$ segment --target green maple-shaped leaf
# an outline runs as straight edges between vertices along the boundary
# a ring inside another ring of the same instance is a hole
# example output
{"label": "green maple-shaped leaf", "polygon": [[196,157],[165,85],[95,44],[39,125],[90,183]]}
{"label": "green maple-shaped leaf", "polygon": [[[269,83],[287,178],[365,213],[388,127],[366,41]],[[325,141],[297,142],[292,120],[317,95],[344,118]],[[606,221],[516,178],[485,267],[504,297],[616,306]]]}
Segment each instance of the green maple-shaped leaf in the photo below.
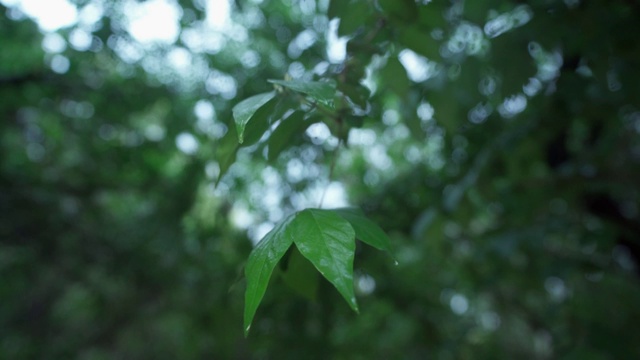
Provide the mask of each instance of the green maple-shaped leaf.
{"label": "green maple-shaped leaf", "polygon": [[316,299],[316,294],[318,289],[319,281],[318,272],[311,262],[304,257],[295,246],[290,249],[292,250],[288,258],[286,270],[281,273],[281,277],[288,286],[299,295],[313,301]]}
{"label": "green maple-shaped leaf", "polygon": [[302,255],[307,258],[326,279],[333,284],[354,311],[359,312],[353,288],[353,264],[355,249],[355,232],[350,223],[331,210],[319,209],[307,209],[298,213],[291,225],[295,234],[294,242]]}
{"label": "green maple-shaped leaf", "polygon": [[[293,243],[301,255],[309,261],[338,291],[354,311],[359,312],[353,286],[353,266],[356,235],[361,240],[379,249],[390,251],[388,238],[376,224],[369,220],[357,209],[344,208],[335,210],[319,209],[306,209],[291,215],[281,222],[261,240],[251,253],[245,269],[247,288],[245,295],[245,310],[244,315],[245,335],[247,335],[259,304],[263,297],[274,268]],[[300,286],[306,275],[302,274],[286,274],[288,282],[293,284],[296,290],[312,298],[315,290],[314,286]],[[301,261],[298,265],[305,265]]]}

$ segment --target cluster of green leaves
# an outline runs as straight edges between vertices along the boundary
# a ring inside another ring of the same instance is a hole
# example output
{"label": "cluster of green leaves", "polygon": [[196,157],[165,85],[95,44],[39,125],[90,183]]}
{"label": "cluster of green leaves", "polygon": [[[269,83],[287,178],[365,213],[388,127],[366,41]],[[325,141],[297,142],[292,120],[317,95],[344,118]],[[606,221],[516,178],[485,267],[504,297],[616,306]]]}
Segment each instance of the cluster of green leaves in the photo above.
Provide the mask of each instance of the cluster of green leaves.
{"label": "cluster of green leaves", "polygon": [[[142,47],[129,37],[122,13],[129,1],[114,1],[93,26],[83,23],[57,33],[68,45],[52,53],[41,45],[52,40],[19,12],[20,5],[0,6],[0,116],[0,188],[0,354],[10,358],[155,358],[329,358],[620,359],[640,357],[636,324],[640,294],[638,284],[640,183],[639,128],[638,4],[625,0],[562,1],[338,0],[327,1],[295,0],[232,1],[232,20],[245,30],[213,35],[204,44],[192,41],[207,17],[201,1],[180,0],[182,35],[174,44]],[[330,167],[356,209],[302,209],[307,192],[323,182]],[[348,53],[342,63],[330,63],[326,51],[325,33],[336,19]],[[322,121],[345,147],[330,157],[336,142],[309,141],[307,127]],[[159,69],[174,51],[191,54],[194,74]],[[411,52],[428,65],[427,77],[409,76],[403,56]],[[213,86],[220,76],[234,84],[236,97],[220,96]],[[243,208],[256,220],[247,230],[229,220]],[[249,239],[259,225],[278,223],[255,247]],[[181,152],[175,140],[186,135],[201,145],[192,153]],[[61,55],[70,61],[67,74],[54,73],[48,64]],[[73,47],[77,31],[93,36],[89,50]],[[398,266],[357,238],[384,250],[391,241]],[[75,1],[78,7],[100,7],[103,1]],[[355,295],[362,314],[353,317],[351,295]],[[232,284],[245,273],[248,291]],[[244,338],[241,324],[243,315],[252,335]],[[119,55],[144,52],[139,62]]]}
{"label": "cluster of green leaves", "polygon": [[[486,242],[501,249],[506,246],[503,241],[525,242],[529,235],[509,228],[528,221],[530,214],[508,199],[498,200],[505,192],[504,184],[479,175],[489,166],[506,162],[515,185],[528,174],[539,177],[532,169],[512,168],[528,153],[527,146],[519,146],[516,153],[510,152],[538,122],[537,116],[550,106],[569,101],[575,105],[576,98],[564,99],[566,93],[575,91],[576,79],[563,73],[560,90],[554,100],[536,95],[539,90],[529,91],[531,84],[553,88],[544,74],[545,68],[554,67],[552,49],[561,44],[546,31],[550,17],[541,15],[545,10],[562,17],[567,13],[564,5],[535,2],[528,6],[469,3],[459,6],[443,1],[433,1],[423,4],[410,0],[397,1],[387,0],[373,1],[355,0],[351,1],[330,1],[327,17],[341,19],[337,34],[348,37],[346,61],[313,81],[291,80],[269,82],[276,84],[276,91],[256,95],[236,105],[233,111],[239,142],[258,128],[260,136],[249,135],[254,140],[262,136],[271,126],[275,128],[266,141],[269,161],[275,160],[288,140],[300,135],[313,121],[324,121],[338,139],[347,140],[349,129],[362,125],[363,119],[375,124],[388,106],[397,107],[403,118],[403,122],[417,141],[424,141],[424,131],[444,131],[448,150],[453,153],[440,177],[444,182],[441,195],[427,195],[431,203],[409,198],[397,203],[387,199],[382,204],[393,203],[406,211],[406,203],[417,203],[415,211],[419,214],[413,223],[406,224],[413,237],[434,242],[428,248],[441,246],[439,241],[447,231],[470,222],[475,244]],[[269,277],[262,278],[262,287],[257,287],[253,267],[258,255],[269,273],[293,242],[298,246],[289,224],[298,215],[292,215],[279,224],[264,240],[283,247],[276,251],[268,245],[258,246],[251,255],[247,269],[248,286],[245,308],[245,329],[248,329]],[[413,84],[399,58],[402,49],[409,49],[438,65],[438,74],[423,84]],[[509,100],[525,98],[525,93],[531,102],[518,125],[500,126],[496,114],[506,118],[514,117],[508,112]],[[414,112],[424,98],[435,106],[437,125],[426,129]],[[374,78],[381,89],[372,96],[362,84],[367,67],[375,63],[382,58],[382,65],[374,65]],[[599,77],[604,77],[600,58],[580,49],[577,54],[590,62],[597,73],[591,88],[595,91]],[[535,190],[527,202],[546,207],[549,197]],[[506,207],[511,219],[486,210],[492,204],[490,199]],[[554,171],[553,143],[548,145],[546,159],[532,161],[538,164],[545,161]],[[556,231],[544,225],[532,227],[541,234],[557,238]],[[566,131],[554,128],[536,132],[539,145],[549,140],[542,134]],[[278,114],[268,107],[284,98],[291,100]],[[349,295],[342,290],[337,279],[325,274],[352,307]],[[392,186],[399,186],[399,196],[405,196],[407,179],[399,179]],[[587,186],[570,201],[580,202],[580,196],[591,197],[592,189]],[[592,128],[592,133],[599,131],[598,120],[587,120],[581,126]],[[625,100],[614,100],[609,106],[621,106],[635,96],[630,92]],[[418,179],[428,176],[419,168],[407,175]],[[462,160],[456,153],[476,153],[472,159]],[[493,120],[474,128],[465,121],[484,122],[488,117]],[[477,108],[486,113],[479,121],[473,116]],[[470,281],[479,276],[473,272],[460,275]],[[515,29],[531,21],[525,32],[520,35]],[[471,235],[463,233],[454,237],[466,242]],[[368,199],[378,211],[387,206]],[[472,263],[480,269],[487,266],[476,258]],[[498,250],[514,257],[518,250]],[[533,43],[522,34],[536,33]],[[546,173],[547,181],[554,182],[555,174]],[[487,138],[487,131],[497,133],[494,140]],[[535,257],[540,249],[525,251]],[[564,88],[566,79],[571,79],[575,82]],[[387,210],[392,219],[398,210]],[[278,254],[266,263],[267,254]],[[456,214],[448,222],[444,214]],[[485,24],[484,34],[476,24]],[[496,289],[497,297],[502,297],[502,289]],[[300,251],[305,256],[322,272],[312,259]],[[482,253],[476,256],[484,260],[487,255]],[[504,13],[499,16],[493,13],[496,9]],[[405,223],[407,219],[401,216],[398,222]],[[494,230],[501,222],[503,230]],[[491,258],[496,265],[502,260]]]}
{"label": "cluster of green leaves", "polygon": [[[356,238],[380,250],[390,251],[389,240],[383,230],[367,218],[357,209],[347,208],[329,210],[309,208],[290,215],[276,225],[256,246],[249,257],[245,270],[247,281],[244,316],[245,334],[248,334],[252,320],[263,297],[275,266],[294,243],[297,251],[313,265],[338,291],[354,311],[359,312],[353,286],[353,266]],[[304,263],[299,262],[289,267],[288,274],[295,274],[286,282],[295,289],[304,289],[304,294],[311,298],[315,297],[314,274],[305,274],[297,267],[304,267]],[[290,259],[290,263],[295,261]]]}
{"label": "cluster of green leaves", "polygon": [[[252,320],[265,292],[275,266],[294,243],[298,253],[308,260],[328,281],[332,283],[354,311],[359,312],[353,287],[353,264],[356,237],[362,241],[381,250],[390,251],[389,240],[381,228],[357,209],[307,209],[293,214],[280,221],[259,243],[251,253],[246,266],[247,290],[246,288],[244,318],[245,336],[249,331]],[[274,161],[292,137],[299,136],[312,121],[307,120],[318,116],[334,128],[339,127],[342,134],[336,134],[343,140],[348,135],[348,128],[342,129],[344,108],[336,109],[336,104],[347,104],[347,96],[338,92],[334,81],[269,80],[278,90],[254,95],[235,105],[233,111],[239,146],[251,145],[263,137],[265,132],[279,120],[278,125],[268,137],[268,159]],[[305,295],[314,299],[313,290],[314,273],[303,276],[289,277],[287,282],[293,289],[306,289]],[[301,110],[282,112],[287,98],[300,101]],[[296,273],[297,269],[292,267],[287,273]]]}
{"label": "cluster of green leaves", "polygon": [[[344,63],[325,72],[319,81],[289,79],[283,80],[268,80],[276,89],[254,95],[236,104],[232,110],[237,141],[233,141],[233,130],[223,138],[217,155],[220,165],[219,181],[233,163],[239,148],[251,146],[263,139],[268,151],[267,157],[272,163],[292,139],[300,137],[309,125],[318,121],[324,122],[338,139],[346,143],[350,128],[361,126],[366,116],[375,116],[381,109],[371,110],[369,89],[361,83],[373,56],[385,56],[386,64],[380,73],[384,83],[388,83],[397,96],[407,96],[410,84],[403,66],[397,58],[398,49],[394,49],[393,42],[409,47],[423,56],[438,56],[438,41],[425,41],[425,34],[431,29],[444,25],[439,14],[443,9],[442,4],[427,7],[419,6],[412,0],[375,2],[366,0],[354,1],[331,1],[328,10],[329,18],[340,18],[339,36],[350,36],[347,58]],[[364,217],[362,213],[344,209],[333,210],[307,209],[282,219],[270,233],[265,236],[251,253],[246,268],[247,285],[244,318],[246,334],[265,291],[273,269],[293,243],[304,258],[308,259],[323,276],[335,286],[353,310],[358,311],[353,286],[354,235],[364,242],[383,250],[389,250],[388,240],[378,225]],[[313,282],[308,278],[299,278],[297,283],[287,282],[294,288],[309,288],[300,284]]]}

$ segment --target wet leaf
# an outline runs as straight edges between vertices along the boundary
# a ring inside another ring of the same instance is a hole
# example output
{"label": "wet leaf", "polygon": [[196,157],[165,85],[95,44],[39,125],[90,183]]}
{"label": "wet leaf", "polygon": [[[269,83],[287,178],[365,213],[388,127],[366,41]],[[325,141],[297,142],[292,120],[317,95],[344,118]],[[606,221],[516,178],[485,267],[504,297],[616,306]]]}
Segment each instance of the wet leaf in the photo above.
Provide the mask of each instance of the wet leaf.
{"label": "wet leaf", "polygon": [[332,104],[335,96],[336,87],[334,82],[323,82],[311,81],[291,80],[287,81],[279,80],[269,80],[270,83],[282,86],[297,92],[303,93],[316,100],[325,104]]}
{"label": "wet leaf", "polygon": [[348,96],[350,100],[364,110],[367,106],[367,102],[370,96],[370,91],[365,87],[361,85],[353,85],[346,83],[340,83],[339,86],[339,90],[343,92],[347,96]]}
{"label": "wet leaf", "polygon": [[305,130],[311,123],[304,120],[304,113],[301,111],[296,111],[282,121],[272,133],[268,141],[269,146],[268,151],[268,157],[269,161],[275,160],[282,151],[284,149],[289,145],[291,139],[297,134],[303,133]]}
{"label": "wet leaf", "polygon": [[337,214],[349,222],[355,231],[356,238],[377,249],[389,252],[391,254],[390,240],[384,231],[375,223],[366,217],[360,209],[356,208],[341,208],[332,210]]}
{"label": "wet leaf", "polygon": [[310,261],[327,280],[333,284],[354,311],[359,312],[354,292],[353,281],[353,264],[355,248],[355,232],[349,222],[331,210],[317,209],[307,209],[298,213],[295,219],[290,225],[295,236],[294,242],[302,255]]}
{"label": "wet leaf", "polygon": [[408,78],[406,70],[397,57],[393,56],[388,59],[387,63],[381,71],[380,74],[384,83],[388,85],[391,90],[402,99],[406,96],[411,84]]}
{"label": "wet leaf", "polygon": [[282,98],[274,98],[258,109],[245,129],[243,146],[249,146],[254,144],[260,140],[274,122],[281,117],[288,108],[281,102]]}
{"label": "wet leaf", "polygon": [[289,216],[281,222],[261,240],[250,254],[245,270],[247,282],[244,317],[245,335],[248,334],[255,313],[266,291],[267,285],[275,267],[293,243],[301,254],[329,281],[333,284],[354,311],[358,312],[353,283],[353,264],[355,248],[355,231],[348,221],[333,211],[320,209],[307,209]]}
{"label": "wet leaf", "polygon": [[244,143],[244,133],[246,128],[256,112],[264,105],[275,97],[275,92],[269,92],[255,95],[244,100],[234,106],[232,110],[239,142],[240,143]]}
{"label": "wet leaf", "polygon": [[436,61],[440,58],[439,48],[440,46],[438,42],[432,38],[426,30],[415,26],[403,26],[398,29],[397,36],[397,41],[401,44],[412,50],[418,54],[423,56],[431,60]]}
{"label": "wet leaf", "polygon": [[286,271],[282,273],[282,277],[285,283],[297,293],[302,296],[310,300],[315,300],[319,282],[318,273],[310,261],[303,257],[299,250],[294,246],[290,255]]}
{"label": "wet leaf", "polygon": [[244,322],[245,336],[248,334],[253,318],[260,303],[266,291],[267,286],[272,273],[276,265],[292,244],[294,236],[290,227],[291,222],[295,219],[295,215],[291,215],[281,222],[262,239],[253,250],[248,259],[245,269],[245,274],[247,281],[247,288],[245,294]]}
{"label": "wet leaf", "polygon": [[219,166],[219,172],[218,177],[216,180],[216,186],[220,181],[223,176],[228,170],[235,161],[237,152],[239,148],[239,145],[236,138],[236,135],[230,130],[218,142],[216,150],[215,157],[218,162]]}

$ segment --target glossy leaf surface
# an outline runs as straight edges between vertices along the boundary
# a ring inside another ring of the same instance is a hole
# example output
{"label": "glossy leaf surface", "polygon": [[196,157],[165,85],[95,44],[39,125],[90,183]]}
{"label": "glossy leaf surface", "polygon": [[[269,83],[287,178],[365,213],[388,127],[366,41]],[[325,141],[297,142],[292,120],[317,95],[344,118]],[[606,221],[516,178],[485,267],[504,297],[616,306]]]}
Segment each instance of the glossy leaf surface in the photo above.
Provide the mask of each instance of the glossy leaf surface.
{"label": "glossy leaf surface", "polygon": [[275,98],[270,100],[257,110],[246,127],[244,133],[244,142],[240,145],[245,146],[249,146],[258,142],[265,134],[273,122],[282,115],[283,109],[280,98]]}
{"label": "glossy leaf surface", "polygon": [[384,231],[375,223],[366,217],[360,209],[356,208],[341,208],[333,210],[333,211],[349,222],[355,231],[356,238],[380,250],[391,252],[390,240]]}
{"label": "glossy leaf surface", "polygon": [[235,161],[237,152],[239,147],[236,137],[233,133],[233,131],[228,131],[222,138],[218,140],[216,155],[216,159],[219,165],[219,172],[218,177],[216,180],[216,186],[223,176],[228,170]]}
{"label": "glossy leaf surface", "polygon": [[276,95],[274,91],[255,95],[244,100],[234,106],[233,110],[232,110],[238,136],[239,143],[244,143],[244,133],[246,127],[258,109],[264,105]]}
{"label": "glossy leaf surface", "polygon": [[284,149],[289,145],[290,141],[295,135],[303,132],[311,123],[304,121],[304,112],[300,111],[296,111],[285,119],[284,118],[271,135],[268,142],[269,146],[268,153],[269,162],[275,160],[281,152]]}
{"label": "glossy leaf surface", "polygon": [[292,244],[293,240],[293,235],[290,228],[290,225],[294,218],[293,214],[281,222],[264,237],[256,246],[251,253],[247,262],[245,269],[245,274],[247,281],[247,288],[245,294],[244,325],[245,335],[247,335],[255,313],[266,291],[267,286],[272,273],[276,265]]}
{"label": "glossy leaf surface", "polygon": [[298,294],[310,300],[315,300],[319,282],[318,272],[310,262],[300,253],[298,249],[294,246],[289,257],[286,270],[282,273],[282,277],[285,283]]}
{"label": "glossy leaf surface", "polygon": [[355,232],[349,222],[331,210],[317,209],[307,209],[298,213],[291,226],[295,235],[294,242],[301,254],[309,260],[327,280],[333,284],[354,311],[359,312],[353,288],[353,264],[355,248]]}
{"label": "glossy leaf surface", "polygon": [[[253,318],[265,292],[274,268],[294,242],[297,248],[289,259],[291,268],[284,275],[285,281],[297,291],[310,298],[315,294],[316,284],[310,283],[304,285],[305,279],[313,278],[309,273],[308,260],[328,281],[332,283],[354,311],[359,312],[353,286],[353,264],[355,248],[355,230],[348,221],[333,210],[315,209],[307,209],[291,215],[281,222],[261,240],[251,253],[245,269],[247,284],[245,296],[244,326],[246,335],[248,334]],[[301,254],[305,259],[296,259]],[[362,222],[355,221],[360,225]]]}
{"label": "glossy leaf surface", "polygon": [[325,104],[329,104],[332,103],[335,96],[335,90],[336,88],[335,83],[331,82],[306,81],[296,80],[282,81],[284,80],[269,80],[269,82],[292,90],[298,92],[305,94],[314,99]]}

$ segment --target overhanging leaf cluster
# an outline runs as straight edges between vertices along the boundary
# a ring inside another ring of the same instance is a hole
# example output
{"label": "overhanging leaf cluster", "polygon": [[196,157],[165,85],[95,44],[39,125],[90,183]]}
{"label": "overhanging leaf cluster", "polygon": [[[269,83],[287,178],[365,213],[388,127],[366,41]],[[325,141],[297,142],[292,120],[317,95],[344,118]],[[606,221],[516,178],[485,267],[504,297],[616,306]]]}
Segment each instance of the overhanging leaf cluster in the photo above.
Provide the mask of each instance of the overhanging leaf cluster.
{"label": "overhanging leaf cluster", "polygon": [[276,265],[294,243],[301,255],[308,259],[322,276],[332,283],[354,311],[359,312],[353,288],[353,264],[356,238],[378,249],[389,251],[390,247],[388,238],[382,229],[365,217],[358,209],[348,208],[330,210],[310,208],[294,213],[283,220],[259,242],[250,255],[245,270],[247,285],[245,296],[244,325],[246,335],[249,331],[257,309],[265,293],[270,278]]}

